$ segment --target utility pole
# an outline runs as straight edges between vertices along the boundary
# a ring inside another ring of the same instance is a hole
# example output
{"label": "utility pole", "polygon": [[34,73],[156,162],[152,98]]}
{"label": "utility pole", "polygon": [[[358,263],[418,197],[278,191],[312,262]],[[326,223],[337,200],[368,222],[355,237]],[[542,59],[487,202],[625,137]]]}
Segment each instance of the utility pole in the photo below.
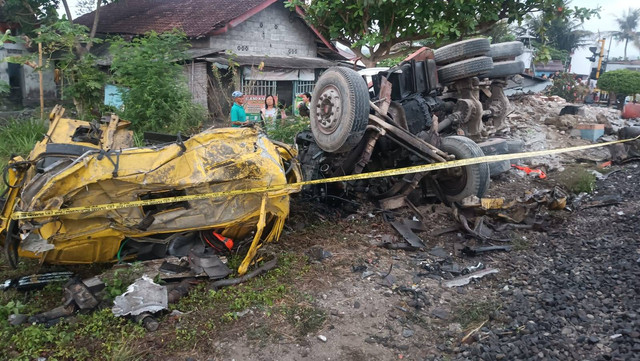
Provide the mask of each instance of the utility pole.
{"label": "utility pole", "polygon": [[600,47],[600,51],[598,63],[596,76],[596,80],[599,79],[602,64],[602,60],[604,56],[605,41],[605,37],[598,41],[601,43]]}

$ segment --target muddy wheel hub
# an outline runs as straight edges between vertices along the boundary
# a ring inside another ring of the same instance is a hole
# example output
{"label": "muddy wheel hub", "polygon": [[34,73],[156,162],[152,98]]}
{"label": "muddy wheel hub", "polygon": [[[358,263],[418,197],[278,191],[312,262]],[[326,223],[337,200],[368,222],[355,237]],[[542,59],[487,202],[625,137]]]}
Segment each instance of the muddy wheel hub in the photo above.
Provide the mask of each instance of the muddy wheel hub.
{"label": "muddy wheel hub", "polygon": [[318,130],[326,135],[334,133],[339,123],[339,117],[341,113],[341,104],[342,98],[338,89],[332,85],[328,85],[322,89],[322,92],[320,93],[316,111]]}

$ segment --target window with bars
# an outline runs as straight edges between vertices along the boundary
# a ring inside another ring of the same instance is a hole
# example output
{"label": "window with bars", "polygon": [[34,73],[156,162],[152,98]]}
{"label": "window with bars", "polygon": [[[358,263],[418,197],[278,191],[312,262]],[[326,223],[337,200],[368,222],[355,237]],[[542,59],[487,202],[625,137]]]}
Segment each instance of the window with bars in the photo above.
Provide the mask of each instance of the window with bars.
{"label": "window with bars", "polygon": [[296,81],[295,84],[295,89],[294,94],[299,94],[307,92],[312,93],[313,89],[315,85],[315,81]]}
{"label": "window with bars", "polygon": [[244,80],[242,86],[242,92],[246,94],[255,95],[260,95],[277,94],[276,87],[276,81],[258,80]]}

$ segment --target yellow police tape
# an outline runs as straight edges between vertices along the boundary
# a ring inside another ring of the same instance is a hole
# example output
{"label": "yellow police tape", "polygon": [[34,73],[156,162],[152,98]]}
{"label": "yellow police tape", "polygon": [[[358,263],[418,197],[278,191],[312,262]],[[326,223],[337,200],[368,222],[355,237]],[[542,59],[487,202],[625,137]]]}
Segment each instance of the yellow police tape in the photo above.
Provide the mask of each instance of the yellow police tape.
{"label": "yellow police tape", "polygon": [[288,189],[293,192],[300,186],[367,179],[401,175],[439,170],[482,163],[487,163],[508,160],[564,153],[589,149],[627,142],[640,139],[640,136],[634,138],[595,144],[548,150],[495,155],[436,163],[379,171],[334,177],[273,186],[220,192],[216,192],[156,199],[77,207],[54,210],[50,210],[23,212],[15,212],[11,215],[12,219],[17,220],[48,217],[107,210],[112,210],[133,207],[137,207],[221,197],[227,197],[244,194],[259,193],[266,193]]}

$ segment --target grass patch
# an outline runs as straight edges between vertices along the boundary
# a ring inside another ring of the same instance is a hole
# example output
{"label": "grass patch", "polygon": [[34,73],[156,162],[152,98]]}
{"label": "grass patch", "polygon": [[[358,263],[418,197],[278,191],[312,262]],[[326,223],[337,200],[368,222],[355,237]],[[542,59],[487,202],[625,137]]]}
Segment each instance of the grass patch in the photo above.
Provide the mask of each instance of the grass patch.
{"label": "grass patch", "polygon": [[305,336],[308,334],[317,332],[323,325],[326,319],[326,314],[323,310],[310,306],[295,305],[283,308],[282,312],[286,315],[287,320],[294,326],[300,336]]}
{"label": "grass patch", "polygon": [[481,323],[491,318],[492,314],[496,311],[500,309],[500,306],[497,302],[488,300],[489,301],[477,301],[458,306],[453,312],[454,316],[453,321],[459,323],[464,329]]}
{"label": "grass patch", "polygon": [[596,176],[592,173],[590,169],[579,165],[568,166],[564,171],[559,174],[557,178],[558,182],[563,185],[572,192],[578,194],[582,192],[591,193],[595,190],[596,184]]}
{"label": "grass patch", "polygon": [[0,160],[4,163],[9,160],[12,154],[19,155],[25,157],[31,152],[35,143],[42,139],[43,135],[47,132],[48,126],[48,122],[35,118],[28,119],[12,119],[0,127],[0,133],[3,135],[0,138]]}

